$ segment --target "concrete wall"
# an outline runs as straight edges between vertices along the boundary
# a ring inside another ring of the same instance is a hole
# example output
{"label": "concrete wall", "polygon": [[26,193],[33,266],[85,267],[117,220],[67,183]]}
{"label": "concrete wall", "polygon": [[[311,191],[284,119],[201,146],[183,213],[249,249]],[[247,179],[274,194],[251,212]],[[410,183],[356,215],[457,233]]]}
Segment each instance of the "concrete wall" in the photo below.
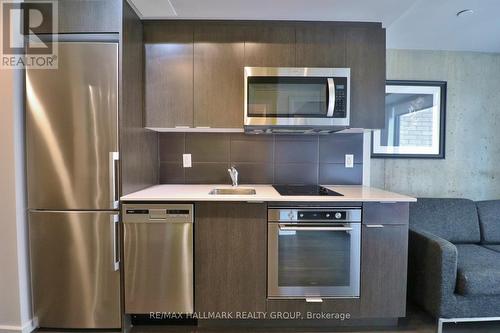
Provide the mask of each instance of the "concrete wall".
{"label": "concrete wall", "polygon": [[24,155],[22,103],[22,72],[11,70],[0,69],[0,199],[0,316],[0,332],[28,332],[32,330],[28,256],[28,242],[26,216],[24,173]]}
{"label": "concrete wall", "polygon": [[500,54],[464,52],[396,50],[387,50],[387,79],[443,80],[448,82],[448,91],[446,119],[446,160],[416,159],[371,159],[371,186],[420,197],[462,197],[477,200],[500,199]]}

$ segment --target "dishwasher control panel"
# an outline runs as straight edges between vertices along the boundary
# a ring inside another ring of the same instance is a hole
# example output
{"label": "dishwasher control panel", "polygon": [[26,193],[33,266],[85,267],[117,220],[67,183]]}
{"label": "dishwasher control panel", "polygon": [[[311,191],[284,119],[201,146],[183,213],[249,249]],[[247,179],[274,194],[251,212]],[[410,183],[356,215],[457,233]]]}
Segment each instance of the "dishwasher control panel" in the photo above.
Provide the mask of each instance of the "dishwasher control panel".
{"label": "dishwasher control panel", "polygon": [[193,216],[194,208],[192,204],[155,204],[133,203],[127,203],[122,206],[123,218],[123,223],[143,223],[166,222],[193,223]]}

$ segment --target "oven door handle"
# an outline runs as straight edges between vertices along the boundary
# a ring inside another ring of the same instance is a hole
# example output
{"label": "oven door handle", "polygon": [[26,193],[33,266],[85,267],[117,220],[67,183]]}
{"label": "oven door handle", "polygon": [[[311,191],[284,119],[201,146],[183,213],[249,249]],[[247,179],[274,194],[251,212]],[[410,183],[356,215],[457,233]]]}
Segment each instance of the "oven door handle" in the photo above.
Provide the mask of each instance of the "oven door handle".
{"label": "oven door handle", "polygon": [[335,111],[335,83],[333,78],[328,78],[327,80],[329,96],[328,97],[328,104],[327,117],[333,117],[333,115]]}
{"label": "oven door handle", "polygon": [[354,229],[351,227],[345,227],[325,226],[305,226],[301,227],[295,226],[288,226],[283,224],[279,224],[279,230],[286,231],[350,231]]}

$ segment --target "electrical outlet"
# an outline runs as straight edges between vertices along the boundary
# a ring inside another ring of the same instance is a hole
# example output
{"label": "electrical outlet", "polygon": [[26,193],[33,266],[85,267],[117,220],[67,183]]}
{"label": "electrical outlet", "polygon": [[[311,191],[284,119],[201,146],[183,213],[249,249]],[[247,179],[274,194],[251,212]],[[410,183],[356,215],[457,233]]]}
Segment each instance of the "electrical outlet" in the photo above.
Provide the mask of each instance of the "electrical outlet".
{"label": "electrical outlet", "polygon": [[354,166],[354,155],[352,154],[346,154],[345,157],[345,168],[353,168]]}
{"label": "electrical outlet", "polygon": [[183,167],[186,168],[191,168],[192,166],[191,158],[191,154],[183,154]]}

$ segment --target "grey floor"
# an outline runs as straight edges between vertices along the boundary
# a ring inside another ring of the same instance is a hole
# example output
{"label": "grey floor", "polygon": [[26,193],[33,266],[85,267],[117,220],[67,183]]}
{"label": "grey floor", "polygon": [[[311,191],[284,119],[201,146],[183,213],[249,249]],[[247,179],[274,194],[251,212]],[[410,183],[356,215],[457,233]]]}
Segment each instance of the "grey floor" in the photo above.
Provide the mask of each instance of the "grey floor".
{"label": "grey floor", "polygon": [[[205,328],[185,326],[134,326],[131,333],[204,333],[214,333],[218,332],[225,333],[248,333],[252,332],[263,333],[272,333],[285,332],[298,333],[321,332],[340,332],[363,333],[377,332],[390,333],[397,333],[401,332],[410,333],[432,333],[436,332],[436,322],[430,316],[415,308],[411,308],[408,312],[408,317],[400,321],[399,325],[395,328],[365,329],[348,329],[344,328],[338,329],[316,329],[312,330],[302,329],[281,329],[273,328],[269,329],[261,328]],[[500,322],[483,322],[481,323],[461,323],[457,324],[451,323],[445,324],[443,333],[500,333]]]}
{"label": "grey floor", "polygon": [[[310,330],[306,329],[282,328],[220,328],[210,327],[212,328],[173,325],[169,326],[134,326],[129,333],[220,333],[249,333],[253,332],[260,333],[314,333],[337,332],[364,333],[436,333],[436,322],[430,316],[415,308],[410,308],[406,319],[400,320],[398,327],[373,329],[369,328],[362,328],[314,329]],[[463,323],[455,324],[451,323],[445,324],[443,332],[446,333],[500,333],[500,322],[482,322],[480,323]],[[68,330],[39,329],[37,333],[67,333]],[[72,333],[84,332],[87,333],[90,331],[71,330]]]}

